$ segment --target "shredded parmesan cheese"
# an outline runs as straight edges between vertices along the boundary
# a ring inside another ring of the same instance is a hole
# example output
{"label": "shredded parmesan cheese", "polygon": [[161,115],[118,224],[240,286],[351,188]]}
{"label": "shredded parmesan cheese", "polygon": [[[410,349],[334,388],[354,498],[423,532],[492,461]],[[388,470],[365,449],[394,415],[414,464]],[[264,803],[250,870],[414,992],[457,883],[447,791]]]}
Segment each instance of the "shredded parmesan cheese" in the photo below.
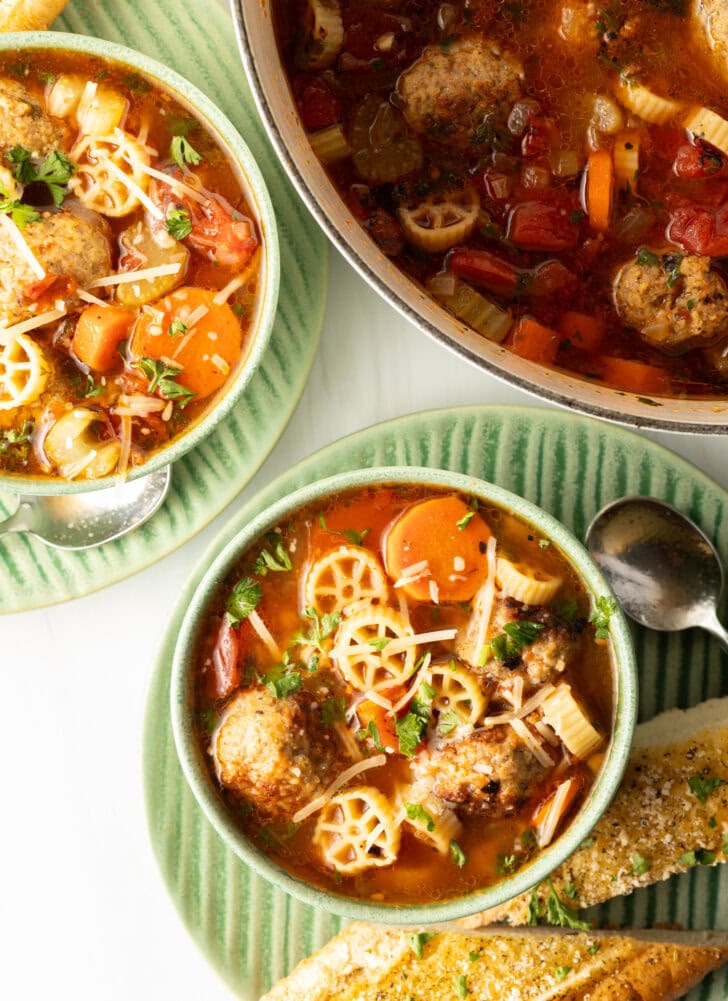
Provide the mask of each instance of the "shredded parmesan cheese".
{"label": "shredded parmesan cheese", "polygon": [[363,760],[364,756],[362,752],[361,745],[352,732],[344,723],[338,721],[334,723],[333,728],[345,752],[356,762]]}
{"label": "shredded parmesan cheese", "polygon": [[21,230],[17,225],[6,213],[0,214],[0,225],[2,225],[37,278],[43,280],[46,276],[46,271],[36,257],[24,237]]}
{"label": "shredded parmesan cheese", "polygon": [[431,601],[435,604],[439,604],[439,587],[434,579],[430,579],[428,587],[429,587],[429,593]]}
{"label": "shredded parmesan cheese", "polygon": [[514,730],[523,741],[542,766],[549,767],[554,764],[549,754],[544,750],[542,745],[532,733],[526,724],[520,719],[515,719],[510,723]]}
{"label": "shredded parmesan cheese", "polygon": [[[452,628],[397,638],[390,641],[386,646],[387,654],[392,655],[403,652],[410,647],[422,644],[440,642],[454,639],[458,629]],[[375,651],[370,644],[358,644],[353,646],[335,647],[332,651],[332,657],[370,654]]]}
{"label": "shredded parmesan cheese", "polygon": [[477,631],[474,649],[474,654],[476,661],[480,658],[484,649],[493,609],[495,599],[496,577],[496,538],[492,536],[488,539],[486,551],[488,570],[488,578],[477,594],[473,614],[477,616]]}
{"label": "shredded parmesan cheese", "polygon": [[310,816],[319,811],[332,798],[336,791],[354,777],[362,772],[371,768],[380,767],[386,764],[387,759],[386,755],[382,753],[355,763],[341,773],[327,788],[324,792],[294,814],[292,821],[297,824],[302,822]]}
{"label": "shredded parmesan cheese", "polygon": [[149,213],[160,221],[164,219],[164,215],[160,208],[153,202],[146,193],[127,173],[117,166],[110,157],[105,156],[103,159],[103,166],[120,181],[133,194]]}
{"label": "shredded parmesan cheese", "polygon": [[559,785],[548,806],[546,815],[540,824],[537,836],[537,843],[540,848],[546,847],[552,841],[564,812],[573,780],[569,779]]}
{"label": "shredded parmesan cheese", "polygon": [[420,686],[422,673],[427,670],[431,662],[432,656],[429,651],[424,657],[422,664],[415,674],[414,679],[405,693],[398,702],[393,705],[391,709],[391,715],[396,715],[411,699]]}
{"label": "shredded parmesan cheese", "polygon": [[168,275],[176,274],[182,267],[180,261],[175,263],[163,264],[148,268],[134,271],[111,274],[98,279],[89,284],[88,288],[94,288],[126,284]]}
{"label": "shredded parmesan cheese", "polygon": [[180,180],[164,173],[143,163],[139,163],[135,165],[144,173],[169,186],[175,191],[186,195],[193,200],[200,204],[205,205],[209,203],[210,198],[201,194],[194,188]]}
{"label": "shredded parmesan cheese", "polygon": [[61,318],[66,314],[66,313],[55,309],[35,316],[6,328],[0,330],[0,344],[4,345],[10,343],[11,340],[17,336]]}
{"label": "shredded parmesan cheese", "polygon": [[278,661],[281,657],[280,650],[273,637],[260,616],[254,609],[248,616],[248,620],[253,628],[269,651]]}
{"label": "shredded parmesan cheese", "polygon": [[252,256],[248,265],[241,274],[232,278],[223,289],[216,293],[212,301],[217,305],[220,305],[227,301],[232,294],[247,283],[250,279],[258,266],[261,250],[260,246],[258,246]]}
{"label": "shredded parmesan cheese", "polygon": [[431,572],[429,568],[429,564],[427,560],[422,560],[405,568],[405,570],[401,576],[394,584],[395,589],[402,587],[408,584],[414,583],[425,577],[431,576]]}
{"label": "shredded parmesan cheese", "polygon": [[121,444],[117,468],[119,474],[125,477],[127,473],[129,462],[132,439],[132,427],[131,416],[122,414],[120,424],[120,444]]}
{"label": "shredded parmesan cheese", "polygon": [[77,293],[79,299],[88,303],[104,307],[111,305],[108,302],[103,300],[84,290],[79,290]]}

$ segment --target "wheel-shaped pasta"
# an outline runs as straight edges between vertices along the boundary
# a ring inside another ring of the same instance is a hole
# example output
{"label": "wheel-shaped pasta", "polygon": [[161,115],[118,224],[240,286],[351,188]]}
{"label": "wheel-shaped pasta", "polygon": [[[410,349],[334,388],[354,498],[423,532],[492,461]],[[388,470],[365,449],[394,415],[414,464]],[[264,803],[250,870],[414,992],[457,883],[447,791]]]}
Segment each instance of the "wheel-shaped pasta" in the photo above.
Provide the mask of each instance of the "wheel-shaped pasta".
{"label": "wheel-shaped pasta", "polygon": [[146,194],[148,183],[148,176],[141,168],[149,165],[149,155],[144,146],[128,134],[117,130],[113,136],[84,136],[75,144],[70,153],[70,159],[77,165],[77,170],[68,187],[86,206],[103,215],[115,218],[127,215],[137,208]]}
{"label": "wheel-shaped pasta", "polygon": [[355,875],[368,869],[385,867],[395,862],[399,849],[401,830],[395,821],[394,814],[385,796],[375,787],[365,786],[347,790],[335,796],[322,810],[315,829],[314,842],[319,848],[324,862],[343,875]]}
{"label": "wheel-shaped pasta", "polygon": [[413,636],[413,631],[398,613],[389,608],[378,606],[371,606],[344,619],[338,629],[331,656],[344,678],[357,690],[380,692],[404,683],[414,670],[416,659],[416,645],[410,642],[403,650],[396,641]]}
{"label": "wheel-shaped pasta", "polygon": [[533,605],[546,604],[553,600],[562,584],[562,577],[553,576],[540,569],[528,567],[524,564],[510,561],[502,557],[497,560],[496,579],[501,591],[506,595],[526,604]]}
{"label": "wheel-shaped pasta", "polygon": [[120,442],[115,439],[103,442],[94,438],[90,428],[104,418],[100,413],[86,408],[76,408],[69,411],[56,421],[46,436],[44,444],[46,454],[61,476],[67,479],[85,478],[94,479],[110,474],[116,467],[120,453]]}
{"label": "wheel-shaped pasta", "polygon": [[41,347],[27,334],[16,334],[2,350],[0,354],[0,410],[8,410],[17,408],[32,402],[38,398],[45,387],[48,376],[48,367]]}
{"label": "wheel-shaped pasta", "polygon": [[456,661],[443,663],[432,664],[422,673],[421,685],[429,685],[435,694],[432,700],[432,708],[440,713],[450,712],[455,714],[462,724],[473,725],[483,716],[487,707],[487,700],[476,675],[463,666],[458,666]]}
{"label": "wheel-shaped pasta", "polygon": [[304,588],[304,608],[313,608],[321,614],[343,611],[346,607],[363,600],[370,602],[386,602],[388,595],[387,579],[379,560],[368,550],[352,546],[342,546],[331,551],[313,564],[307,571]]}
{"label": "wheel-shaped pasta", "polygon": [[343,43],[344,31],[340,8],[338,0],[307,0],[304,18],[304,36],[303,43],[298,53],[297,61],[303,69],[321,69],[331,65],[337,57]]}
{"label": "wheel-shaped pasta", "polygon": [[431,794],[422,797],[414,786],[404,792],[405,814],[404,821],[412,830],[418,839],[432,844],[441,855],[449,855],[451,841],[456,840],[462,831],[462,825],[456,814],[437,797]]}
{"label": "wheel-shaped pasta", "polygon": [[460,189],[431,194],[415,208],[400,207],[398,214],[407,239],[420,249],[433,253],[441,252],[467,239],[474,229],[477,222],[480,206],[479,196],[472,186],[468,185]]}

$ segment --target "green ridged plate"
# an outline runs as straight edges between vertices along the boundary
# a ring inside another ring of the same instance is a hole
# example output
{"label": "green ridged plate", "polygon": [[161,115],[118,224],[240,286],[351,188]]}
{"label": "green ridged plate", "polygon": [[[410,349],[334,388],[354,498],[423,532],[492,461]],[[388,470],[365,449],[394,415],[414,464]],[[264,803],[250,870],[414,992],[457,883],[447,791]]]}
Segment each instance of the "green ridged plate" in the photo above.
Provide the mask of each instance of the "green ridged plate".
{"label": "green ridged plate", "polygon": [[[74,0],[53,28],[99,37],[135,48],[175,69],[208,95],[237,127],[253,153],[264,176],[278,219],[281,259],[281,284],[277,318],[264,359],[239,403],[205,441],[174,464],[170,494],[162,507],[148,523],[121,539],[79,554],[52,550],[28,535],[9,535],[0,539],[0,612],[22,611],[84,595],[127,577],[162,558],[188,540],[224,509],[255,473],[283,431],[302,392],[312,363],[322,326],[327,284],[328,244],[289,183],[261,125],[239,61],[232,21],[217,0],[201,4],[191,0],[110,0],[104,4]],[[0,491],[0,517],[12,512],[17,504],[9,491]]]}
{"label": "green ridged plate", "polygon": [[[490,480],[544,507],[581,537],[594,513],[604,504],[627,494],[649,494],[665,499],[690,515],[728,557],[728,494],[692,465],[652,442],[602,422],[542,409],[483,406],[424,412],[374,426],[328,446],[278,478],[237,513],[203,558],[180,597],[161,647],[149,695],[144,734],[144,774],[148,822],[154,850],[167,887],[191,935],[220,974],[241,997],[252,1001],[338,930],[342,922],[286,896],[252,873],[220,840],[199,809],[183,777],[172,737],[169,707],[170,667],[176,636],[191,595],[211,561],[244,524],[272,502],[311,481],[344,470],[377,465],[417,465],[454,470]],[[661,634],[635,629],[637,660],[641,667],[641,720],[673,706],[686,707],[727,692],[718,645],[703,633]],[[728,928],[728,867],[696,869],[595,910],[599,921],[638,926],[678,922],[688,928]],[[694,1001],[716,1001],[725,998],[728,976],[720,971],[689,996]]]}

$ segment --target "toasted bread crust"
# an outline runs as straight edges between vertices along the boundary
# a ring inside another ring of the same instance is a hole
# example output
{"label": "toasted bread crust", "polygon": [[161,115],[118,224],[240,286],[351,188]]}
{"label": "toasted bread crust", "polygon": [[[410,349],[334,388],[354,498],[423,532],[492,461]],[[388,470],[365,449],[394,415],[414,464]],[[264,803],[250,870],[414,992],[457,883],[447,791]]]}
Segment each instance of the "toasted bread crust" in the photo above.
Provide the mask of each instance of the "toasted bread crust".
{"label": "toasted bread crust", "polygon": [[69,0],[0,0],[0,31],[44,30],[48,28],[52,22],[64,9]]}
{"label": "toasted bread crust", "polygon": [[619,934],[563,934],[542,930],[524,933],[492,932],[479,933],[440,932],[422,946],[421,960],[407,942],[408,932],[355,923],[299,966],[260,1001],[404,1001],[411,997],[439,1001],[453,1001],[457,980],[464,975],[468,996],[483,1001],[640,1001],[674,1001],[728,959],[728,942],[725,935],[718,946],[655,943]]}
{"label": "toasted bread crust", "polygon": [[[551,876],[555,890],[561,897],[566,883],[576,884],[576,906],[584,908],[633,891],[636,887],[648,885],[687,870],[691,865],[679,861],[684,854],[703,849],[701,864],[719,864],[728,860],[722,848],[728,840],[728,783],[711,790],[703,803],[688,785],[692,777],[719,779],[728,782],[728,769],[723,762],[728,761],[728,698],[712,700],[685,711],[671,710],[638,727],[629,764],[617,795],[584,844]],[[524,894],[504,905],[464,920],[461,926],[471,928],[502,920],[516,926],[528,923],[530,894]],[[645,872],[635,871],[635,852],[650,865]],[[548,890],[544,886],[536,892],[543,898]]]}

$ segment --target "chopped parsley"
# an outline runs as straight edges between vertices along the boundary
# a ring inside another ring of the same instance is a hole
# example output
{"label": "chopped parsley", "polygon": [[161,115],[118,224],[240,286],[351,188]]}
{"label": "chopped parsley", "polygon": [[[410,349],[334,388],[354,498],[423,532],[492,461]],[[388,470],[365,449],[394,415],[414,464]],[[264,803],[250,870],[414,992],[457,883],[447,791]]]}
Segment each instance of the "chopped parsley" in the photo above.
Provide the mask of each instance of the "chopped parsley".
{"label": "chopped parsley", "polygon": [[162,361],[144,355],[135,364],[149,380],[148,390],[151,394],[158,389],[160,394],[164,399],[176,401],[180,407],[186,406],[195,394],[192,390],[178,384],[176,380],[180,373],[180,369],[169,365]]}
{"label": "chopped parsley", "polygon": [[462,518],[458,520],[456,524],[459,531],[463,531],[468,525],[475,515],[475,512],[471,510],[466,513]]}
{"label": "chopped parsley", "polygon": [[688,300],[686,305],[688,310],[690,311],[694,310],[697,304],[696,300],[692,299],[691,299],[689,300]]}
{"label": "chopped parsley", "polygon": [[375,747],[379,751],[384,753],[385,749],[381,741],[378,728],[374,720],[370,720],[366,730],[359,731],[359,737],[362,739],[366,739],[366,737],[371,737]]}
{"label": "chopped parsley", "polygon": [[520,656],[521,650],[535,642],[539,634],[544,628],[543,624],[522,620],[506,623],[503,628],[503,632],[495,637],[490,642],[490,648],[494,657],[502,661],[506,661]]}
{"label": "chopped parsley", "polygon": [[255,573],[264,577],[270,572],[286,572],[292,570],[292,564],[288,553],[285,549],[282,540],[274,534],[268,538],[271,549],[265,547],[260,553],[256,560],[255,567]]}
{"label": "chopped parsley", "polygon": [[435,827],[435,822],[432,817],[421,804],[411,803],[406,803],[405,808],[407,816],[410,820],[421,821],[424,823],[428,832],[434,831]]}
{"label": "chopped parsley", "polygon": [[538,888],[533,889],[529,903],[529,925],[537,925],[542,920],[547,924],[554,926],[570,928],[587,931],[591,929],[589,923],[579,919],[577,911],[571,908],[563,902],[555,891],[552,881],[549,877],[545,884],[548,888],[548,892],[544,900],[539,899]]}
{"label": "chopped parsley", "polygon": [[668,273],[667,282],[668,287],[672,288],[681,277],[681,267],[683,255],[669,255],[664,258],[664,265]]}
{"label": "chopped parsley", "polygon": [[422,959],[424,946],[434,937],[436,933],[418,932],[418,933],[407,935],[406,939],[407,943],[418,959]]}
{"label": "chopped parsley", "polygon": [[26,419],[20,429],[11,428],[0,432],[0,455],[6,455],[12,452],[17,456],[22,457],[28,454],[29,447],[34,429],[34,423]]}
{"label": "chopped parsley", "polygon": [[129,89],[139,93],[146,93],[150,91],[152,85],[142,76],[136,72],[130,72],[124,76],[122,81]]}
{"label": "chopped parsley", "polygon": [[284,698],[297,692],[301,689],[303,683],[303,679],[300,673],[284,664],[276,666],[264,679],[265,686],[273,696],[280,698]]}
{"label": "chopped parsley", "polygon": [[643,266],[660,266],[661,262],[660,257],[648,249],[643,247],[637,252],[637,263]]}
{"label": "chopped parsley", "polygon": [[24,185],[37,182],[46,184],[56,208],[61,205],[67,193],[67,185],[76,169],[76,165],[69,160],[62,152],[55,150],[46,157],[37,171],[33,165],[30,151],[20,146],[15,146],[6,153],[6,158],[14,167],[13,175],[18,182]]}
{"label": "chopped parsley", "polygon": [[594,624],[596,639],[607,639],[609,634],[608,628],[611,617],[617,610],[617,604],[614,598],[605,596],[601,596],[596,599],[594,608],[590,617],[590,621]]}
{"label": "chopped parsley", "polygon": [[341,620],[341,613],[337,612],[319,614],[314,608],[309,607],[305,609],[305,617],[311,620],[311,626],[307,634],[299,633],[293,638],[294,644],[309,645],[324,653],[323,644],[326,639],[333,634]]}
{"label": "chopped parsley", "polygon": [[29,224],[36,222],[40,219],[40,215],[32,206],[23,204],[16,199],[9,199],[7,196],[0,199],[0,213],[10,215],[13,221],[20,229],[24,229]]}
{"label": "chopped parsley", "polygon": [[435,698],[437,694],[436,690],[426,681],[419,686],[418,696],[423,702],[426,701],[432,702]]}
{"label": "chopped parsley", "polygon": [[575,882],[569,882],[564,885],[564,893],[569,900],[576,900],[578,897],[578,891]]}
{"label": "chopped parsley", "polygon": [[183,240],[192,232],[192,223],[188,212],[180,208],[176,208],[168,212],[165,221],[165,226],[168,233],[176,240]]}
{"label": "chopped parsley", "polygon": [[475,952],[470,950],[469,955],[469,959],[472,964],[482,958],[482,953]]}
{"label": "chopped parsley", "polygon": [[345,719],[346,701],[344,697],[333,697],[328,697],[321,703],[320,712],[321,723],[325,726],[330,726],[337,722]]}
{"label": "chopped parsley", "polygon": [[554,972],[556,979],[560,981],[566,978],[571,971],[572,967],[567,965],[557,966]]}
{"label": "chopped parsley", "polygon": [[458,998],[463,999],[467,998],[468,993],[467,978],[464,974],[457,977],[455,981],[455,990]]}
{"label": "chopped parsley", "polygon": [[86,376],[86,384],[78,389],[78,395],[82,398],[92,398],[97,397],[103,394],[105,390],[105,386],[96,384],[92,375],[89,372]]}
{"label": "chopped parsley", "polygon": [[170,150],[170,156],[183,171],[188,164],[195,166],[201,162],[202,156],[194,148],[185,136],[180,135],[176,135],[171,139]]}
{"label": "chopped parsley", "polygon": [[496,859],[496,871],[499,876],[504,876],[509,875],[515,872],[517,868],[517,856],[512,853],[510,854],[499,854]]}
{"label": "chopped parsley", "polygon": [[601,945],[599,942],[595,942],[587,950],[590,955],[595,955],[600,951]]}
{"label": "chopped parsley", "polygon": [[393,637],[380,636],[370,638],[367,642],[371,646],[378,652],[383,651],[386,646],[392,641]]}
{"label": "chopped parsley", "polygon": [[226,609],[232,626],[234,626],[247,618],[260,602],[262,595],[261,585],[249,577],[243,577],[235,586],[227,602]]}
{"label": "chopped parsley", "polygon": [[646,874],[650,867],[650,861],[639,852],[636,849],[633,854],[631,874],[640,876]]}
{"label": "chopped parsley", "polygon": [[554,603],[552,607],[554,611],[557,615],[568,623],[573,623],[578,613],[578,602],[574,599]]}
{"label": "chopped parsley", "polygon": [[710,795],[720,787],[727,784],[725,780],[715,776],[711,776],[704,778],[697,773],[687,779],[691,791],[702,804],[706,803]]}
{"label": "chopped parsley", "polygon": [[456,866],[462,869],[465,865],[467,861],[467,858],[461,847],[452,839],[449,846],[451,859]]}
{"label": "chopped parsley", "polygon": [[693,867],[698,865],[703,866],[711,866],[715,861],[716,857],[715,853],[703,848],[693,850],[683,853],[678,859],[679,864]]}
{"label": "chopped parsley", "polygon": [[318,517],[319,524],[322,529],[332,535],[338,535],[346,538],[349,543],[353,545],[361,545],[370,530],[368,527],[361,531],[357,531],[353,529],[335,530],[329,528],[326,522],[323,512],[319,512]]}
{"label": "chopped parsley", "polygon": [[571,212],[569,218],[569,222],[573,225],[578,225],[581,223],[584,214],[582,210],[577,209]]}
{"label": "chopped parsley", "polygon": [[446,736],[453,732],[459,724],[460,720],[456,713],[450,710],[440,714],[437,727],[437,733],[441,736]]}
{"label": "chopped parsley", "polygon": [[417,698],[413,698],[406,715],[400,719],[396,720],[396,733],[401,753],[408,757],[413,757],[426,732],[430,717],[429,707],[422,703]]}
{"label": "chopped parsley", "polygon": [[180,337],[185,335],[188,331],[188,325],[179,319],[174,319],[168,328],[168,335],[172,337]]}

